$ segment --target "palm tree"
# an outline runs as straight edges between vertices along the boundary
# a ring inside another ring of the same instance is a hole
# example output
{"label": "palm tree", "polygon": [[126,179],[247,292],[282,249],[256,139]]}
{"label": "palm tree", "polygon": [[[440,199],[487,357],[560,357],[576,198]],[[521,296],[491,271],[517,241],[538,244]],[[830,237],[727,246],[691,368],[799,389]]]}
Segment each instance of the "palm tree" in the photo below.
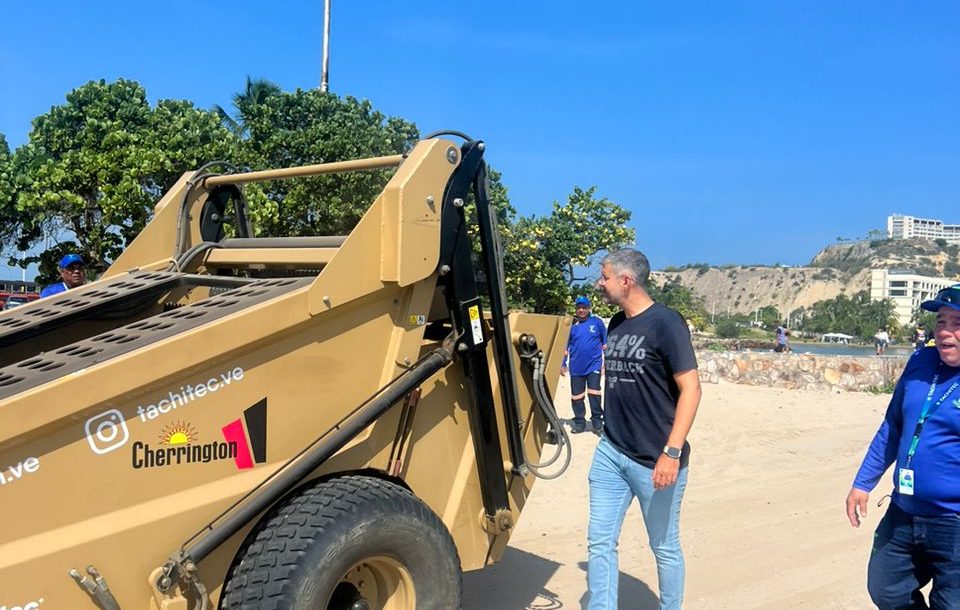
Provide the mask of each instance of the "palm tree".
{"label": "palm tree", "polygon": [[218,115],[223,125],[238,136],[242,138],[246,136],[247,132],[246,124],[252,109],[256,106],[263,103],[269,96],[281,93],[280,87],[268,79],[259,79],[253,80],[247,75],[245,91],[235,93],[233,97],[233,105],[237,112],[234,118],[222,107],[216,104],[213,109]]}

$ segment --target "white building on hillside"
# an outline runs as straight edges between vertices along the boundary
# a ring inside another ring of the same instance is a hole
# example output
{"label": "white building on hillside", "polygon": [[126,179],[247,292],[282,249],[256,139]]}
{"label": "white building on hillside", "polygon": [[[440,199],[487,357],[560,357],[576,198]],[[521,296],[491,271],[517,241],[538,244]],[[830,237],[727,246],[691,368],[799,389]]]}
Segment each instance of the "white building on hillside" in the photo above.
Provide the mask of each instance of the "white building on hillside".
{"label": "white building on hillside", "polygon": [[933,297],[940,289],[956,284],[955,280],[918,275],[910,271],[891,269],[875,269],[871,272],[870,295],[871,302],[886,299],[892,300],[895,305],[895,311],[898,321],[901,325],[909,323],[914,313],[918,310],[920,303]]}
{"label": "white building on hillside", "polygon": [[891,239],[923,238],[932,239],[942,238],[951,243],[960,243],[960,224],[946,224],[940,219],[926,219],[895,213],[887,217],[887,236]]}

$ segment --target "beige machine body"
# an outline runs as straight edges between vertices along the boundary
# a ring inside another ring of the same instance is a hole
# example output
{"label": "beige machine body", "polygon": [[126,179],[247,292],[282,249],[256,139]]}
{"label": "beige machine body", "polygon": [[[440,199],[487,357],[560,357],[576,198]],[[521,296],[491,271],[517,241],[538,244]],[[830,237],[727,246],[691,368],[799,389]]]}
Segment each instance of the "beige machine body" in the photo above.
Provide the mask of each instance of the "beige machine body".
{"label": "beige machine body", "polygon": [[[544,379],[553,393],[570,324],[562,317],[489,311],[490,295],[503,292],[502,277],[487,277],[486,291],[476,294],[478,257],[464,254],[468,222],[461,195],[483,146],[430,138],[417,144],[408,155],[255,174],[184,176],[158,204],[152,221],[98,281],[0,314],[0,609],[43,610],[111,608],[301,607],[224,601],[224,590],[263,517],[307,485],[349,475],[379,480],[411,494],[440,520],[452,539],[462,570],[480,569],[500,558],[536,477],[525,464],[537,462],[548,436],[548,421],[536,406]],[[251,180],[398,166],[387,186],[348,236],[323,238],[257,238],[245,230],[238,185]],[[376,582],[377,593],[366,596],[363,579],[340,573],[336,582],[355,596],[344,608],[427,608],[415,570],[385,551],[355,560],[350,568]],[[240,236],[223,237],[224,217]],[[495,227],[486,247],[497,254]],[[339,608],[331,597],[315,607]],[[539,358],[539,369],[531,373],[530,358]]]}

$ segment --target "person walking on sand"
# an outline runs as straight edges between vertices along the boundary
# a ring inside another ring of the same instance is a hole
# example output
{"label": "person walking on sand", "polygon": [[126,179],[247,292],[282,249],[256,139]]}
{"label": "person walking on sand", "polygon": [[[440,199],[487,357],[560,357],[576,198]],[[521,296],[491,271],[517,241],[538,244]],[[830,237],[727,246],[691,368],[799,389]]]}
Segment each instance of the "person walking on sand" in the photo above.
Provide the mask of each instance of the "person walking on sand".
{"label": "person walking on sand", "polygon": [[932,581],[929,597],[929,607],[936,609],[960,608],[960,283],[940,291],[935,298],[921,303],[922,308],[936,313],[934,341],[936,349],[920,349],[911,356],[897,384],[884,419],[869,448],[846,500],[846,514],[852,526],[859,527],[867,512],[869,496],[889,466],[895,462],[890,506],[876,528],[868,567],[867,588],[873,602],[881,609],[912,609],[929,608],[921,589]]}
{"label": "person walking on sand", "polygon": [[584,397],[589,397],[591,416],[591,429],[596,434],[601,434],[603,429],[603,416],[600,381],[604,350],[606,343],[606,327],[600,318],[591,314],[591,304],[586,296],[578,296],[575,300],[575,315],[561,369],[562,376],[570,372],[571,396],[571,405],[574,416],[572,426],[572,433],[582,433],[586,430]]}
{"label": "person walking on sand", "polygon": [[597,285],[605,301],[622,309],[609,322],[605,364],[605,431],[596,448],[589,474],[588,582],[588,610],[616,610],[618,606],[618,542],[626,511],[636,496],[657,566],[661,610],[680,610],[683,601],[685,566],[679,535],[680,506],[687,483],[690,447],[686,440],[697,411],[701,395],[697,364],[687,327],[680,314],[653,301],[645,289],[650,265],[642,252],[628,248],[608,254],[602,261],[601,277]]}
{"label": "person walking on sand", "polygon": [[786,353],[790,352],[789,342],[788,344],[789,331],[785,324],[778,326],[775,332],[777,344],[774,351],[780,353]]}
{"label": "person walking on sand", "polygon": [[885,328],[880,328],[874,337],[875,341],[876,355],[884,355],[888,344],[889,344],[889,334]]}

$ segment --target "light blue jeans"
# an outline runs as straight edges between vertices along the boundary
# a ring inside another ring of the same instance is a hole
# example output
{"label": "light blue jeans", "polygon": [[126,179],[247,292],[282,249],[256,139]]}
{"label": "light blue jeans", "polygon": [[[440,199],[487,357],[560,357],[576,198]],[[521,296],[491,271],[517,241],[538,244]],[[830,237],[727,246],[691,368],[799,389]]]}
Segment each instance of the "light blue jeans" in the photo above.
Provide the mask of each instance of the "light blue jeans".
{"label": "light blue jeans", "polygon": [[680,610],[683,599],[685,567],[679,536],[679,520],[681,503],[687,480],[688,468],[681,468],[675,485],[655,491],[652,479],[652,469],[639,464],[620,452],[604,437],[599,442],[589,474],[590,511],[588,533],[588,580],[589,599],[588,610],[618,610],[618,542],[625,515],[634,497],[638,499],[651,547],[657,563],[661,610]]}

